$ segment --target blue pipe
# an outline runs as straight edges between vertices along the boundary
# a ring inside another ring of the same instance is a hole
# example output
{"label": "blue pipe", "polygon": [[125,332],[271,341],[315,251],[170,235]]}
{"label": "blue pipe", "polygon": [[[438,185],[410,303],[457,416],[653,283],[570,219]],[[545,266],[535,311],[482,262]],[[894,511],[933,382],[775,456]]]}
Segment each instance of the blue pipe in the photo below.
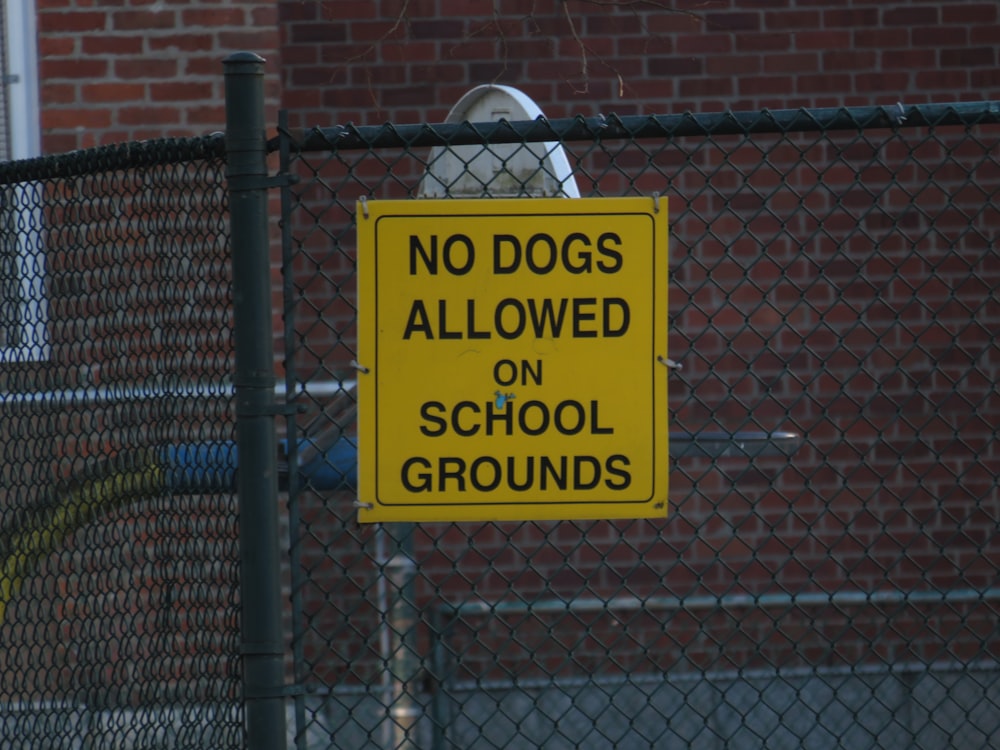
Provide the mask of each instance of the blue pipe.
{"label": "blue pipe", "polygon": [[[165,484],[170,491],[179,494],[194,494],[208,492],[231,491],[235,489],[239,460],[236,441],[208,441],[167,446],[162,451],[160,457],[165,474]],[[357,486],[357,449],[353,442],[345,438],[341,438],[300,468],[300,479],[315,490],[328,491]],[[311,443],[307,438],[298,442],[300,452]],[[282,449],[287,445],[286,441],[281,441]]]}

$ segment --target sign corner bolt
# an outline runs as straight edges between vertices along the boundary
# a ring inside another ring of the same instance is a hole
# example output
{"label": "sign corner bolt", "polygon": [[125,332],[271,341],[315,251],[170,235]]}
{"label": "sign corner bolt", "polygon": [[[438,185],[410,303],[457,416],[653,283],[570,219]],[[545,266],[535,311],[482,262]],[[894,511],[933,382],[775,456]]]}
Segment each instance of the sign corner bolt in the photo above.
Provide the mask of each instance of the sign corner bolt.
{"label": "sign corner bolt", "polygon": [[669,358],[662,355],[657,355],[656,360],[661,364],[671,370],[678,370],[678,371],[683,369],[683,365]]}

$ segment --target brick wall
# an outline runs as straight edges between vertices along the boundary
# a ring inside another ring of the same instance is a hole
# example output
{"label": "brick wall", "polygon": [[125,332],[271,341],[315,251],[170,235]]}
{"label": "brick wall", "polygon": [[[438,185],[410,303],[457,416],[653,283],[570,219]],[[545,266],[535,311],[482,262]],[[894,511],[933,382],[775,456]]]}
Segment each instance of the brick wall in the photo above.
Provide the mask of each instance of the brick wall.
{"label": "brick wall", "polygon": [[[416,536],[420,603],[573,601],[591,595],[692,596],[977,590],[996,578],[996,564],[984,550],[995,541],[995,426],[1000,404],[990,386],[1000,374],[1000,353],[987,332],[998,314],[994,302],[997,169],[960,131],[879,131],[813,136],[697,139],[607,145],[609,155],[578,143],[581,191],[611,195],[662,190],[671,200],[671,349],[687,368],[671,387],[674,429],[793,429],[807,438],[795,458],[680,460],[671,477],[671,515],[665,523],[421,527]],[[307,3],[281,0],[283,98],[295,125],[438,121],[470,86],[493,81],[519,86],[550,116],[913,103],[1000,98],[997,3],[743,1],[675,3],[692,13],[669,13],[651,3],[504,2],[498,16],[488,0]],[[961,661],[995,657],[979,619],[989,610],[945,605],[788,605],[779,610],[639,615],[623,614],[620,635],[602,636],[607,612],[585,621],[566,614],[469,617],[449,633],[462,675],[475,679],[545,676],[555,634],[597,634],[565,649],[584,673],[604,669],[832,667],[912,659],[929,665],[950,647]],[[309,500],[302,553],[311,568],[341,565],[313,576],[303,595],[311,627],[303,640],[320,682],[366,678],[363,636],[378,629],[377,615],[361,599],[380,573],[347,539],[329,501]],[[417,184],[412,159],[381,151],[344,154],[322,174],[344,205],[304,182],[296,188],[327,233],[302,231],[302,262],[355,252],[337,227],[350,225],[351,195],[403,196]],[[352,334],[334,336],[334,315],[319,303],[332,293],[333,279],[314,272],[318,326],[302,318],[320,374]]]}
{"label": "brick wall", "polygon": [[267,95],[273,113],[278,99],[277,10],[275,0],[242,0],[226,3],[210,0],[173,1],[153,4],[139,0],[124,0],[111,7],[86,0],[37,0],[42,142],[43,151],[50,153],[132,140],[203,134],[225,128],[222,61],[230,52],[254,50],[270,61]]}
{"label": "brick wall", "polygon": [[[999,360],[984,326],[948,324],[946,304],[963,295],[965,311],[975,311],[995,277],[985,243],[997,226],[996,212],[979,211],[996,193],[996,172],[984,171],[983,190],[955,204],[981,224],[957,245],[942,225],[932,234],[902,225],[935,197],[918,192],[927,175],[915,167],[902,178],[911,192],[879,192],[883,210],[864,213],[863,232],[850,231],[877,175],[862,175],[860,164],[878,172],[878,161],[864,144],[837,140],[829,153],[809,156],[830,169],[785,178],[804,193],[799,225],[785,228],[781,204],[767,210],[747,175],[760,153],[748,145],[726,159],[689,145],[657,155],[666,162],[635,189],[662,189],[678,158],[699,168],[678,179],[671,207],[695,206],[674,229],[674,252],[690,259],[672,282],[672,305],[686,310],[671,345],[691,356],[689,371],[704,376],[682,416],[693,429],[707,421],[743,428],[750,401],[767,427],[790,413],[811,441],[791,470],[785,461],[696,463],[674,477],[675,497],[685,503],[665,524],[588,524],[583,526],[433,529],[418,538],[421,600],[516,596],[616,594],[624,579],[640,597],[660,592],[666,575],[675,594],[766,593],[775,580],[784,591],[851,588],[980,586],[995,578],[996,566],[980,553],[996,519],[977,510],[997,484],[986,469],[998,405],[991,395]],[[82,0],[39,0],[44,145],[51,152],[137,138],[200,133],[223,128],[221,59],[233,50],[252,49],[269,58],[269,107],[288,106],[293,126],[439,120],[470,86],[489,81],[517,85],[535,98],[549,117],[918,102],[1000,98],[997,46],[1000,18],[997,3],[780,0],[678,0],[672,13],[656,3],[605,3],[565,0],[267,0],[223,3],[200,0],[94,8]],[[326,515],[326,497],[304,509],[320,517],[302,551],[316,574],[303,596],[310,621],[309,643],[324,669],[362,675],[349,660],[349,648],[367,648],[352,615],[379,617],[361,603],[378,573],[364,549],[354,550],[342,515]],[[354,250],[337,228],[350,225],[350,204],[318,215],[331,234],[314,233],[303,242],[302,273],[316,273],[317,318],[326,322],[355,314],[348,303],[330,301]],[[986,281],[942,288],[930,308],[909,307],[923,254],[947,250]],[[951,422],[938,428],[898,420],[952,396]],[[837,648],[871,642],[818,628],[816,663]],[[979,361],[936,366],[955,340],[964,354],[983,351]],[[596,188],[609,195],[629,190],[629,179],[613,172]],[[316,345],[315,378],[330,377],[328,349]],[[891,299],[884,307],[864,307],[864,326],[857,310],[884,287]],[[748,388],[730,414],[719,405],[731,388]],[[789,296],[804,320],[781,319],[782,294]],[[909,376],[939,390],[918,402]],[[947,542],[957,562],[947,568],[935,539]],[[717,166],[715,192],[699,192]],[[383,162],[352,170],[355,179],[369,167],[384,175]],[[751,266],[766,236],[769,256]],[[746,336],[748,322],[774,334]],[[330,340],[352,344],[350,327]],[[342,569],[334,566],[333,551],[346,550]],[[914,331],[924,338],[916,350],[905,337]],[[982,389],[955,404],[959,390]],[[956,481],[944,461],[963,468]],[[828,182],[826,191],[808,191],[814,182]],[[755,666],[751,654],[732,663]],[[944,148],[931,144],[931,162]],[[755,378],[742,378],[752,360]],[[891,632],[881,644],[899,645]],[[878,237],[882,251],[867,252]]]}
{"label": "brick wall", "polygon": [[538,102],[548,117],[610,113],[629,114],[820,106],[905,103],[998,98],[1000,90],[996,40],[1000,35],[1000,19],[996,2],[915,2],[896,0],[865,0],[847,7],[840,1],[689,0],[597,3],[580,0],[381,0],[337,0],[325,2],[279,0],[283,61],[283,101],[304,126],[337,122],[438,121],[470,86],[493,82],[519,86]]}
{"label": "brick wall", "polygon": [[677,0],[670,11],[654,3],[593,3],[582,0],[511,0],[495,11],[491,0],[257,0],[150,3],[129,0],[109,8],[81,0],[38,0],[43,149],[49,153],[120,141],[209,132],[223,128],[222,58],[236,50],[254,50],[269,59],[268,97],[272,113],[280,103],[292,111],[292,125],[441,120],[455,101],[472,85],[494,82],[522,87],[552,117],[606,113],[627,114],[936,101],[998,98],[1000,91],[997,39],[1000,29],[997,3],[872,0],[850,9],[837,2],[757,2],[753,0]]}

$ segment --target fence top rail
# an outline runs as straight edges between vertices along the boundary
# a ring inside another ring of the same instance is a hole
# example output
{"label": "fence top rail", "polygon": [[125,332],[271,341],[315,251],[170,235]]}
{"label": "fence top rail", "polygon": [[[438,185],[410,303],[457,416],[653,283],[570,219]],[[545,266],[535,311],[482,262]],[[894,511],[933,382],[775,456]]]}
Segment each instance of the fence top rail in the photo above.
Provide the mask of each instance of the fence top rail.
{"label": "fence top rail", "polygon": [[120,143],[14,161],[0,162],[0,186],[42,180],[68,178],[119,170],[160,166],[225,157],[224,135],[220,132],[207,135],[183,138],[168,138]]}
{"label": "fence top rail", "polygon": [[297,134],[285,131],[268,143],[271,150],[278,150],[284,141],[292,151],[307,152],[473,145],[557,141],[561,142],[630,139],[762,134],[943,126],[965,126],[1000,123],[1000,101],[934,104],[786,109],[699,114],[688,112],[676,115],[622,116],[617,115],[512,121],[396,125],[392,123],[370,126],[347,125],[303,130]]}

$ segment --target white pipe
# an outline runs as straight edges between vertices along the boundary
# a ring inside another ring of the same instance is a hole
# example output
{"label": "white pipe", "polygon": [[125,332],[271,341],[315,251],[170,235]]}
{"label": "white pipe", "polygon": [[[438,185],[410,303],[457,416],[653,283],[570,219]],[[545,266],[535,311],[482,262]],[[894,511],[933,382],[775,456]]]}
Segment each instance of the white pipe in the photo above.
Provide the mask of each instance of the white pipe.
{"label": "white pipe", "polygon": [[[517,690],[528,691],[556,688],[580,688],[589,686],[634,685],[644,684],[648,685],[707,682],[752,682],[777,679],[788,680],[830,677],[876,676],[890,674],[909,674],[959,672],[1000,672],[1000,663],[990,658],[968,663],[953,661],[926,663],[916,661],[888,664],[825,666],[766,669],[692,670],[676,673],[666,671],[625,675],[600,675],[573,677],[561,677],[481,681],[473,679],[453,682],[448,685],[448,693],[468,693]],[[336,687],[332,692],[338,694]]]}
{"label": "white pipe", "polygon": [[[28,404],[104,404],[148,400],[169,397],[215,398],[233,396],[234,389],[231,383],[217,382],[178,382],[165,386],[150,386],[146,385],[133,387],[125,384],[117,384],[108,386],[40,391],[0,391],[0,407]],[[355,380],[338,381],[320,381],[296,384],[291,398],[308,395],[326,400],[353,387]],[[288,396],[288,390],[283,381],[275,385],[275,395],[284,398]]]}
{"label": "white pipe", "polygon": [[755,595],[735,594],[718,597],[714,596],[670,597],[657,596],[645,598],[630,595],[604,599],[590,597],[567,600],[550,598],[532,602],[521,601],[492,603],[481,601],[442,606],[442,610],[454,617],[470,614],[537,613],[617,611],[632,611],[642,609],[685,611],[712,609],[774,608],[779,607],[852,606],[868,604],[953,603],[1000,600],[1000,586],[983,590],[960,589],[943,592],[933,591],[906,591],[895,589],[868,592],[855,590],[830,593],[814,592],[795,594],[788,593]]}

